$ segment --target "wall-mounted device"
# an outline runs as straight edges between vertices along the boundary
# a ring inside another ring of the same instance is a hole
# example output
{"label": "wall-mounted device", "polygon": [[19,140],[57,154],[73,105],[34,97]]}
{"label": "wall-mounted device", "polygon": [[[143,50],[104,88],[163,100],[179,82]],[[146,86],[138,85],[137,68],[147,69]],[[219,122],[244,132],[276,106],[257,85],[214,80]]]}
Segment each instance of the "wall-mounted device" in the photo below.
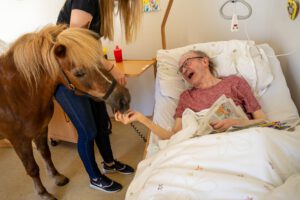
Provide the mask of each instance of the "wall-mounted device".
{"label": "wall-mounted device", "polygon": [[[220,11],[221,16],[225,19],[231,20],[231,26],[230,28],[231,32],[234,32],[239,30],[239,27],[238,20],[241,20],[246,19],[250,17],[252,13],[252,9],[251,5],[244,0],[228,0],[221,6]],[[226,15],[224,12],[224,8],[228,3],[237,4],[235,3],[240,3],[246,7],[248,9],[248,13],[245,15],[237,15],[236,13],[236,9],[234,9],[234,13],[231,15]]]}
{"label": "wall-mounted device", "polygon": [[251,15],[252,13],[252,9],[251,5],[244,0],[227,0],[221,7],[219,13],[220,11],[221,16],[225,19],[230,20],[232,20],[232,15],[226,15],[223,10],[224,10],[224,7],[229,3],[235,4],[236,3],[240,3],[245,6],[246,6],[247,10],[248,8],[248,13],[245,15],[237,15],[237,19],[240,20],[248,19]]}

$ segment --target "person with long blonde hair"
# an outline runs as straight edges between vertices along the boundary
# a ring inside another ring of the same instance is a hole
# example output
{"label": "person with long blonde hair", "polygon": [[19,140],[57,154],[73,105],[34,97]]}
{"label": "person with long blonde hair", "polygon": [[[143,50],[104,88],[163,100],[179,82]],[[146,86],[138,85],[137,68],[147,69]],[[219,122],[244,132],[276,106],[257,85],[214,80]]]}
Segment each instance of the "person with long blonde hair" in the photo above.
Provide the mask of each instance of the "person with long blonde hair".
{"label": "person with long blonde hair", "polygon": [[[102,168],[103,172],[117,172],[125,174],[130,174],[134,172],[133,168],[114,159],[109,138],[109,134],[111,131],[111,123],[104,102],[97,102],[85,96],[76,96],[73,91],[69,90],[64,85],[59,85],[56,90],[55,97],[57,101],[68,115],[78,132],[78,144],[77,144],[79,155],[90,178],[90,187],[107,192],[115,192],[122,189],[122,185],[110,179],[101,172],[95,160],[94,149],[94,142],[95,142],[103,159]],[[117,12],[120,16],[124,31],[126,41],[130,42],[134,40],[138,30],[142,11],[141,0],[120,0],[116,1],[112,0],[66,0],[58,16],[57,24],[66,24],[72,27],[78,27],[87,28],[93,31],[103,37],[113,40],[114,34],[114,27],[113,23],[115,6],[117,5]],[[103,66],[115,79],[120,85],[126,85],[125,75],[109,61],[103,59]],[[80,78],[84,78],[84,73],[80,73]]]}

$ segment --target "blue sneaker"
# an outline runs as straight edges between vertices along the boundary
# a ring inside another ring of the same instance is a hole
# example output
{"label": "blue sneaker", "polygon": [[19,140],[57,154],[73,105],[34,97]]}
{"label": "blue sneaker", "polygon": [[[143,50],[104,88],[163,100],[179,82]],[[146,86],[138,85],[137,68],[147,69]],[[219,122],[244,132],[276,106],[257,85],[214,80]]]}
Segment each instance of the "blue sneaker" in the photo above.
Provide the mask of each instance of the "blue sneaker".
{"label": "blue sneaker", "polygon": [[111,173],[118,172],[124,174],[132,174],[134,171],[134,169],[128,165],[122,163],[116,160],[114,160],[114,164],[112,166],[108,166],[104,161],[103,164],[103,173]]}
{"label": "blue sneaker", "polygon": [[122,185],[114,181],[113,181],[104,175],[101,175],[100,177],[95,180],[94,179],[90,179],[90,187],[94,189],[110,193],[113,193],[121,190],[122,189]]}

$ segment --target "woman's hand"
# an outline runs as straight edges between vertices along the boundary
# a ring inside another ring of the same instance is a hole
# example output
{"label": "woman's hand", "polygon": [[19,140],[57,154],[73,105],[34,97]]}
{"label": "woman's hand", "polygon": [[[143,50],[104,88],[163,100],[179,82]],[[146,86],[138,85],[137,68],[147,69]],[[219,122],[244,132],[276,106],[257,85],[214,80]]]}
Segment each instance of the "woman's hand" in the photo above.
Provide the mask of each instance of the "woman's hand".
{"label": "woman's hand", "polygon": [[143,115],[140,113],[136,111],[130,111],[128,112],[123,114],[119,112],[116,112],[114,116],[115,116],[115,120],[118,121],[122,122],[124,124],[128,124],[135,121],[139,121]]}
{"label": "woman's hand", "polygon": [[125,76],[125,74],[116,66],[114,66],[112,70],[110,72],[111,74],[114,78],[120,85],[125,86],[127,83]]}
{"label": "woman's hand", "polygon": [[235,119],[225,119],[223,120],[215,121],[210,123],[211,126],[218,132],[223,132],[230,128],[231,127],[235,125],[239,125],[240,123],[240,121]]}

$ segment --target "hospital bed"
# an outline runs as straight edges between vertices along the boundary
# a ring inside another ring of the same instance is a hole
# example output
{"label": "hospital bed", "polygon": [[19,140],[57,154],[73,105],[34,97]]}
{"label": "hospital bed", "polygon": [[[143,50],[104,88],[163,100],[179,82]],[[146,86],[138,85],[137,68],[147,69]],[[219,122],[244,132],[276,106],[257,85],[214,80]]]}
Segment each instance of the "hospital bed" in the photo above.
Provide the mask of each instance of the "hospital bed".
{"label": "hospital bed", "polygon": [[[190,199],[215,199],[226,200],[241,199],[245,200],[264,199],[299,199],[300,195],[300,126],[296,126],[292,131],[281,130],[265,127],[253,127],[237,131],[206,135],[198,137],[192,136],[196,129],[191,116],[183,116],[183,129],[168,140],[161,140],[152,133],[150,135],[146,158],[139,163],[135,176],[126,193],[126,200],[163,199],[181,200]],[[155,123],[167,129],[171,129],[175,122],[173,117],[180,93],[190,87],[179,74],[177,65],[180,55],[192,49],[205,51],[215,64],[219,76],[226,76],[234,74],[245,78],[253,90],[269,120],[274,121],[300,118],[287,86],[280,64],[271,47],[267,44],[258,45],[251,41],[243,41],[233,40],[225,41],[195,44],[171,50],[158,50],[157,55],[157,73],[155,87],[155,105],[153,119]]]}

